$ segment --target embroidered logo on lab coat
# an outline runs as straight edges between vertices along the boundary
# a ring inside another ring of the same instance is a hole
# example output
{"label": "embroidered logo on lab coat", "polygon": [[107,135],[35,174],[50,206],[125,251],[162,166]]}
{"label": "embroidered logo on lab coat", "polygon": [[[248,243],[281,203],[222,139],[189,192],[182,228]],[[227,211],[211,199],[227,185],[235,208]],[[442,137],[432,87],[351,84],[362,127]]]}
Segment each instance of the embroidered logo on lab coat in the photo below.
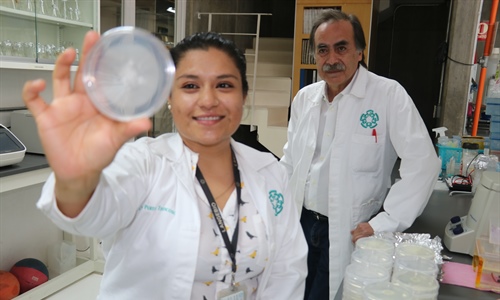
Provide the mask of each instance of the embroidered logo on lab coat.
{"label": "embroidered logo on lab coat", "polygon": [[276,190],[272,190],[270,191],[269,192],[269,199],[272,205],[275,212],[275,216],[278,216],[281,212],[283,208],[284,200],[283,201],[284,198],[282,194],[277,192]]}
{"label": "embroidered logo on lab coat", "polygon": [[379,122],[379,117],[377,113],[376,113],[372,110],[368,110],[366,113],[362,114],[360,118],[361,124],[363,127],[364,128],[375,128],[377,125],[378,120]]}

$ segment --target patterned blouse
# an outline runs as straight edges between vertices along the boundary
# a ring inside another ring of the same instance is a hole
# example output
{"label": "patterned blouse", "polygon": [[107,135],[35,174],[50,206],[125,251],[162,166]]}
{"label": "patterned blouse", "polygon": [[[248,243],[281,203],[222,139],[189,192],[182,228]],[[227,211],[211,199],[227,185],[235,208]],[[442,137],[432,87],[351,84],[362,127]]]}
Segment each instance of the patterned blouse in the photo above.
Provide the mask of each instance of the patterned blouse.
{"label": "patterned blouse", "polygon": [[[237,207],[236,188],[232,193],[221,214],[228,233],[229,238],[232,242],[234,229],[239,221],[239,230],[236,257],[237,269],[235,279],[236,284],[246,287],[246,299],[256,299],[259,280],[268,257],[268,239],[263,221],[242,182],[241,198],[242,202],[239,206],[239,213]],[[215,300],[218,292],[229,287],[231,282],[231,260],[207,199],[199,183],[196,181],[196,191],[199,203],[201,216],[201,228],[200,247],[191,299],[196,300]]]}

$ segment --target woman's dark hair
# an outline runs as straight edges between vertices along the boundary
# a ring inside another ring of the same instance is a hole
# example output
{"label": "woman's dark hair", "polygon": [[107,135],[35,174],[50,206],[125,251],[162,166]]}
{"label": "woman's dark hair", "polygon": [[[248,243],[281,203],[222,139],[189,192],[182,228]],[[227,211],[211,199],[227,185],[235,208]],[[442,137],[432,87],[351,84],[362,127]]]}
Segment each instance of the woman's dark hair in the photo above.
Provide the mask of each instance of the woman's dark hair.
{"label": "woman's dark hair", "polygon": [[170,48],[170,53],[176,66],[178,63],[188,51],[197,49],[206,50],[210,48],[214,48],[227,54],[232,59],[239,71],[242,79],[242,88],[244,96],[247,96],[249,87],[246,75],[246,60],[244,55],[236,46],[233,41],[229,40],[214,32],[202,32],[191,35],[185,38],[171,49]]}
{"label": "woman's dark hair", "polygon": [[366,69],[367,66],[365,60],[364,51],[366,47],[366,42],[363,29],[361,24],[359,20],[355,15],[349,14],[349,15],[339,10],[335,9],[330,9],[323,12],[318,18],[313,25],[310,33],[310,37],[309,41],[310,49],[315,49],[315,41],[314,39],[316,30],[320,25],[324,23],[335,22],[344,20],[350,22],[353,28],[355,44],[356,49],[362,52],[362,59],[359,64],[363,65]]}

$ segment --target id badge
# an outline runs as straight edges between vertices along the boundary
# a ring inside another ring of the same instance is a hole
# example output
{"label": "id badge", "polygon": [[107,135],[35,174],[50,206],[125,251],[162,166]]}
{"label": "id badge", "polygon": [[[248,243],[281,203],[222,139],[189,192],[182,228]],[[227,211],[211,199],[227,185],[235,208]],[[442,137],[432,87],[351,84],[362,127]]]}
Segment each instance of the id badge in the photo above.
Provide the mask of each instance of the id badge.
{"label": "id badge", "polygon": [[245,286],[240,284],[240,285],[228,288],[220,291],[217,296],[217,300],[246,300],[246,288]]}

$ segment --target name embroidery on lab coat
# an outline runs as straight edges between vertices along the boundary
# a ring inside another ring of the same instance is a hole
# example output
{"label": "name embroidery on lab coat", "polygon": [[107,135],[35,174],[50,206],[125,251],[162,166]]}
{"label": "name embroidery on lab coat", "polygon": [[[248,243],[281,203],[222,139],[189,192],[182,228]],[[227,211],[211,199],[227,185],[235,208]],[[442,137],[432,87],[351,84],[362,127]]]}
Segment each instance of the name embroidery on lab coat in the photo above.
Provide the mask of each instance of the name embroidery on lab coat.
{"label": "name embroidery on lab coat", "polygon": [[273,207],[275,214],[275,216],[278,216],[281,212],[283,208],[284,200],[283,201],[284,198],[282,194],[277,192],[276,190],[272,190],[270,191],[269,192],[269,199]]}
{"label": "name embroidery on lab coat", "polygon": [[379,121],[379,117],[377,113],[372,110],[368,110],[366,113],[362,114],[360,118],[361,124],[363,128],[374,128],[378,125],[377,122]]}

